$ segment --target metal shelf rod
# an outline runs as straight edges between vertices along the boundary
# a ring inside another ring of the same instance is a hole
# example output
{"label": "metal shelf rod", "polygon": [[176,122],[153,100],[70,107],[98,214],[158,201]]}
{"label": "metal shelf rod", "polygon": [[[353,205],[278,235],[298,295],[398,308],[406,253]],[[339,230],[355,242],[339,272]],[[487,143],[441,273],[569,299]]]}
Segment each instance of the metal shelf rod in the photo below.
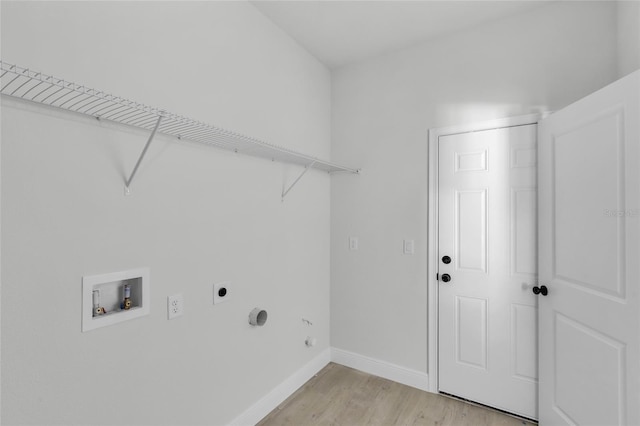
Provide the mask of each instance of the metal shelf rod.
{"label": "metal shelf rod", "polygon": [[155,136],[157,130],[163,117],[159,116],[157,120],[156,124],[145,145],[139,157],[129,178],[126,183],[125,191],[128,195],[130,187],[132,181],[152,141]]}
{"label": "metal shelf rod", "polygon": [[283,191],[282,196],[282,200],[284,203],[284,199],[289,192],[298,182],[305,174],[315,163],[315,161],[314,161],[307,166],[305,166],[305,168],[302,172],[286,190],[287,191]]}

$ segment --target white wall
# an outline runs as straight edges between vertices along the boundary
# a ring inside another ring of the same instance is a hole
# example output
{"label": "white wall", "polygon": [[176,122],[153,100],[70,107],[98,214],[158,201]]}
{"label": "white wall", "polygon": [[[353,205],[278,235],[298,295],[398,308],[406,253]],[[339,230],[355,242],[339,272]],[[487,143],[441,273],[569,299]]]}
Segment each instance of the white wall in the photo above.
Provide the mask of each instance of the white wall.
{"label": "white wall", "polygon": [[622,77],[640,68],[640,0],[617,1],[618,11],[618,75]]}
{"label": "white wall", "polygon": [[[427,372],[427,139],[428,129],[558,109],[602,87],[615,79],[617,71],[616,44],[616,5],[608,2],[560,2],[543,6],[525,15],[510,18],[375,59],[343,68],[333,72],[332,98],[332,156],[362,168],[364,173],[356,179],[334,175],[331,187],[332,242],[331,247],[331,334],[332,346],[421,372]],[[402,242],[404,238],[416,240],[415,256],[402,255]],[[360,250],[348,251],[348,236],[359,236]]]}
{"label": "white wall", "polygon": [[[123,197],[124,177],[131,170],[148,135],[98,123],[89,119],[2,99],[2,424],[118,424],[217,425],[229,422],[329,345],[329,177],[310,171],[281,204],[283,178],[289,184],[299,171],[294,167],[157,137],[134,181],[132,197]],[[327,159],[330,151],[330,72],[251,6],[243,2],[2,2],[2,59],[12,62]],[[142,266],[151,267],[151,315],[81,334],[81,277]],[[230,302],[212,307],[212,284],[224,280],[232,280],[235,292]],[[183,292],[187,311],[183,318],[166,320],[166,296]],[[269,318],[265,327],[253,329],[247,323],[248,312],[257,305],[268,310]],[[303,343],[308,334],[318,337],[318,346],[309,350]],[[314,322],[312,328],[302,323],[302,317]]]}

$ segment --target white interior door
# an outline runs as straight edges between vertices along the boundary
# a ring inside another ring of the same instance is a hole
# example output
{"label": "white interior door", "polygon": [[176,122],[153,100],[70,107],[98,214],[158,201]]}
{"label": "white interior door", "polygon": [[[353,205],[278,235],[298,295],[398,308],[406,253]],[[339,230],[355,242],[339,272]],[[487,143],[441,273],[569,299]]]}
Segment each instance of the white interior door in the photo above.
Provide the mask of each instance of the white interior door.
{"label": "white interior door", "polygon": [[537,236],[536,125],[526,125],[439,137],[438,143],[438,240],[439,250],[438,353],[439,390],[530,418],[537,419],[537,299],[531,290],[537,279]]}
{"label": "white interior door", "polygon": [[639,124],[640,70],[541,121],[539,145],[539,201],[539,255],[540,283],[548,287],[548,296],[539,298],[540,380],[540,421],[542,425],[640,425],[640,324],[639,301],[640,279],[640,143]]}

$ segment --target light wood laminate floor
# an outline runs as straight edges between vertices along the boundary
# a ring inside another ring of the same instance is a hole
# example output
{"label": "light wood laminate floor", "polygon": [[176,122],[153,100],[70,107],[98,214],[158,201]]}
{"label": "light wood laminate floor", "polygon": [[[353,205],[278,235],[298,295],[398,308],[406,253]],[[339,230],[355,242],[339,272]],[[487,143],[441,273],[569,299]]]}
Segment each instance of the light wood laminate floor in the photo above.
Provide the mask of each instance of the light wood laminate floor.
{"label": "light wood laminate floor", "polygon": [[443,396],[426,392],[407,386],[336,364],[330,363],[278,407],[257,424],[261,426],[311,426],[320,425],[343,426],[378,425],[382,426],[401,425],[510,426],[532,426],[533,424],[497,411],[474,405]]}

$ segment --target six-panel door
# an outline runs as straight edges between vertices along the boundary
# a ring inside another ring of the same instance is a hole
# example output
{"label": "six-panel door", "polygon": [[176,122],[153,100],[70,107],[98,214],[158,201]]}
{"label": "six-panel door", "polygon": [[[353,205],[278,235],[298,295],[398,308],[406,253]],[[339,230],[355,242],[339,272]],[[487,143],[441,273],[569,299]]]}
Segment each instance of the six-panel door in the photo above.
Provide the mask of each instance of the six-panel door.
{"label": "six-panel door", "polygon": [[[448,274],[451,278],[449,282],[439,281],[439,390],[530,418],[537,418],[537,298],[532,291],[537,279],[536,125],[527,125],[439,137],[439,201],[439,275]],[[452,258],[448,264],[442,261],[444,255]]]}

